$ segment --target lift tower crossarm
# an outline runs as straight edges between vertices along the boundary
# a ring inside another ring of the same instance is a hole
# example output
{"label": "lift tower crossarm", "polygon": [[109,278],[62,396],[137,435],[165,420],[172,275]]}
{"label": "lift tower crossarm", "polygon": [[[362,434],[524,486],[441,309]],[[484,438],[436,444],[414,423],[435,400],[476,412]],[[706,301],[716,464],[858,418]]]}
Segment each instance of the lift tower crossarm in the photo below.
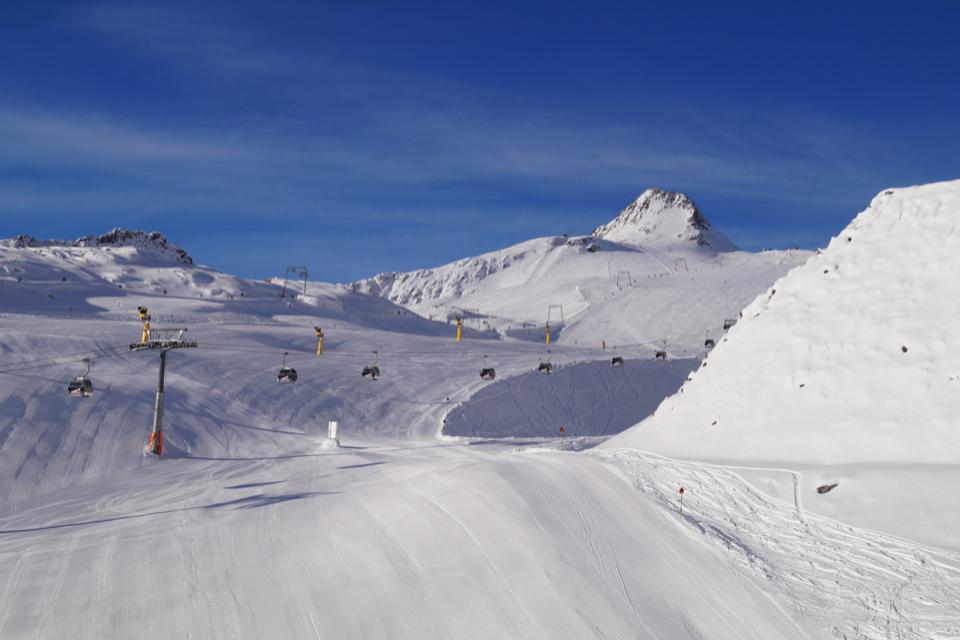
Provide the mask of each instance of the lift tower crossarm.
{"label": "lift tower crossarm", "polygon": [[299,277],[303,278],[303,295],[306,296],[307,292],[307,281],[309,274],[306,266],[288,266],[286,269],[283,287],[281,297],[285,297],[290,275],[292,273],[296,274]]}

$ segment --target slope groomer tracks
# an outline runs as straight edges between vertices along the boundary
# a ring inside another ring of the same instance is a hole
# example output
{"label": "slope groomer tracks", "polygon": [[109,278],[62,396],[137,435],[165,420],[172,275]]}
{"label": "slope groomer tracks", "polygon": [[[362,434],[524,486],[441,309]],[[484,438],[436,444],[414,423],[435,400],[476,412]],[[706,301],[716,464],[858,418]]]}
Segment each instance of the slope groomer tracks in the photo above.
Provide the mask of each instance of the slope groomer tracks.
{"label": "slope groomer tracks", "polygon": [[759,577],[794,605],[797,614],[834,637],[876,639],[896,637],[916,640],[960,636],[960,616],[956,616],[960,595],[960,554],[919,545],[881,533],[860,529],[802,511],[799,501],[792,506],[763,495],[728,467],[675,460],[632,450],[594,450],[589,453],[615,466],[631,484],[667,509],[677,513],[677,489],[682,486],[688,487],[681,525],[687,525],[728,551],[744,572]]}

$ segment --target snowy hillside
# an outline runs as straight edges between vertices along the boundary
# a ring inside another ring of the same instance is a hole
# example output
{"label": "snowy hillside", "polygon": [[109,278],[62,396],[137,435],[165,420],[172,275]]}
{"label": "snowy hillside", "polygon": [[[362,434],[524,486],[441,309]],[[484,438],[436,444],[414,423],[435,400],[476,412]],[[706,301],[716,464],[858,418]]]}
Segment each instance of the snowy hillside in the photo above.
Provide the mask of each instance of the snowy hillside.
{"label": "snowy hillside", "polygon": [[385,273],[351,284],[354,290],[380,295],[426,316],[439,318],[464,317],[468,326],[494,329],[507,336],[541,340],[546,320],[550,321],[560,342],[595,345],[602,343],[664,345],[678,353],[696,353],[702,346],[706,334],[719,334],[726,319],[736,318],[741,308],[783,274],[806,259],[810,253],[796,250],[749,253],[736,251],[735,245],[714,229],[686,194],[649,189],[610,222],[597,228],[590,236],[541,238],[432,269],[403,273]]}
{"label": "snowy hillside", "polygon": [[[74,311],[86,309],[85,299],[97,293],[112,295],[112,290],[142,294],[201,297],[216,299],[267,296],[273,293],[273,288],[225,274],[194,264],[187,252],[169,241],[159,233],[116,229],[100,236],[86,236],[75,241],[41,240],[26,236],[0,241],[0,286],[19,293],[18,308],[28,305],[38,310],[45,310],[63,305],[49,301],[75,299]],[[7,304],[14,301],[8,297]]]}
{"label": "snowy hillside", "polygon": [[[116,229],[100,236],[85,236],[75,241],[45,240],[22,235],[12,239],[0,240],[0,312],[33,313],[58,316],[128,318],[138,305],[148,305],[157,321],[198,322],[262,322],[274,316],[305,316],[406,333],[449,335],[447,323],[429,321],[385,299],[332,284],[311,283],[308,295],[299,295],[299,287],[283,288],[283,280],[253,281],[194,263],[190,255],[159,233]],[[477,331],[467,328],[468,335],[478,335]]]}
{"label": "snowy hillside", "polygon": [[[956,331],[960,313],[960,181],[884,191],[816,256],[778,281],[743,312],[743,317],[678,393],[666,400],[651,418],[607,443],[608,447],[631,447],[678,458],[740,463],[756,467],[784,466],[804,472],[803,499],[811,509],[928,542],[960,548],[960,533],[947,523],[960,521],[960,507],[953,490],[960,478],[960,334]],[[816,494],[815,487],[839,482],[830,493]],[[783,492],[792,500],[792,488]]]}

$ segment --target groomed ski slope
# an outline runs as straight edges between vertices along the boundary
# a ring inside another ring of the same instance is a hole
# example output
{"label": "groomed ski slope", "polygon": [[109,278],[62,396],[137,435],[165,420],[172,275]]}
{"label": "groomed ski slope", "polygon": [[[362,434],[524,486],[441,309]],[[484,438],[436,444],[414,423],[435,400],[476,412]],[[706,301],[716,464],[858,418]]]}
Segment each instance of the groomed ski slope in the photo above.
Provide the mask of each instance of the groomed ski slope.
{"label": "groomed ski slope", "polygon": [[364,440],[337,451],[261,459],[173,460],[58,493],[55,499],[30,501],[2,519],[0,633],[5,637],[408,638],[804,638],[771,597],[695,535],[685,531],[672,514],[646,499],[602,465],[581,457],[511,455],[503,446],[436,443],[376,443]]}
{"label": "groomed ski slope", "polygon": [[[321,359],[298,352],[299,383],[284,387],[275,382],[276,359],[265,352],[301,344],[302,327],[281,322],[241,325],[212,322],[193,326],[200,349],[170,353],[167,382],[168,455],[159,461],[138,455],[149,423],[156,355],[111,349],[138,326],[136,322],[73,320],[70,349],[95,340],[102,354],[94,360],[95,396],[84,400],[65,397],[62,381],[73,373],[70,363],[4,379],[5,420],[20,415],[5,432],[3,470],[7,470],[0,522],[0,637],[68,637],[392,637],[529,638],[640,637],[794,638],[797,626],[753,579],[746,579],[706,545],[678,534],[673,516],[645,499],[604,466],[583,457],[517,455],[524,444],[437,440],[435,435],[451,402],[470,393],[477,375],[474,357],[454,350],[491,347],[488,340],[455,344],[450,338],[407,338],[406,350],[381,357],[384,378],[373,384],[359,380],[360,342],[387,350],[399,336],[339,325]],[[59,353],[62,318],[4,315],[5,333],[30,342],[35,357]],[[498,365],[509,378],[511,353],[527,369],[537,353],[518,353],[515,345],[493,343]],[[340,417],[343,449],[321,450],[327,418]]]}

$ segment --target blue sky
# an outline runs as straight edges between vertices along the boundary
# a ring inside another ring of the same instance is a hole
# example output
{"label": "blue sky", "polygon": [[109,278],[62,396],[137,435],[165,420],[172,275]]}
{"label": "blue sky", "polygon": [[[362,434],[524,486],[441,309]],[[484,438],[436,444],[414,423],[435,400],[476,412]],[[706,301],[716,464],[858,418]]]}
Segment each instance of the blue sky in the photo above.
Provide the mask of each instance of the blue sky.
{"label": "blue sky", "polygon": [[26,232],[41,237],[74,237],[119,226],[160,230],[204,263],[255,278],[280,273],[287,264],[307,264],[318,278],[343,282],[382,271],[431,266],[540,235],[584,233],[608,219],[649,185],[690,193],[714,224],[745,248],[822,245],[882,188],[960,178],[960,4],[944,2],[884,3],[561,3],[213,3],[8,3],[0,21],[0,238]]}

